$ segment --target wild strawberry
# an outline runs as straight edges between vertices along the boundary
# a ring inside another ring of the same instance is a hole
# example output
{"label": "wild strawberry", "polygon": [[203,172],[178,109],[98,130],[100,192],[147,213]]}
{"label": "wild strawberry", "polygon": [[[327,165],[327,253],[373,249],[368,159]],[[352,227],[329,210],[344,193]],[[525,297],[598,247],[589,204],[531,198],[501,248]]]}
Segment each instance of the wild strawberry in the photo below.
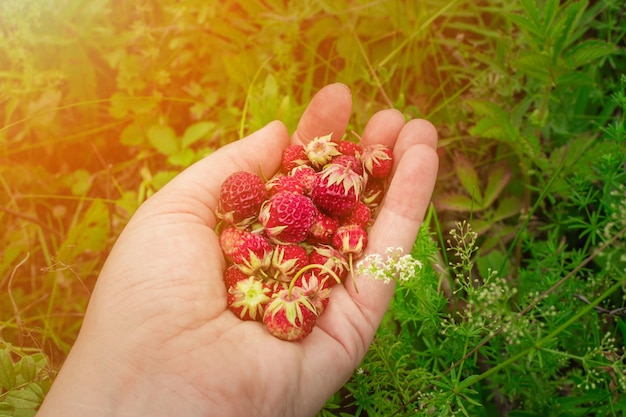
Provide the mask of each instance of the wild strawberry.
{"label": "wild strawberry", "polygon": [[364,168],[368,175],[374,178],[387,178],[391,170],[393,163],[393,158],[391,149],[387,146],[382,144],[372,144],[365,147],[360,155]]}
{"label": "wild strawberry", "polygon": [[381,204],[385,194],[385,184],[384,180],[375,178],[368,178],[361,196],[361,200],[369,207],[371,212],[375,212],[379,205]]}
{"label": "wild strawberry", "polygon": [[304,194],[304,186],[299,179],[291,176],[279,174],[270,179],[266,184],[266,188],[270,197],[280,192],[286,191]]}
{"label": "wild strawberry", "polygon": [[316,311],[310,300],[305,296],[302,288],[295,286],[289,289],[283,290],[274,295],[265,308],[263,320],[269,332],[274,336],[280,339],[290,341],[296,341],[301,340],[311,333],[315,325],[317,317]]}
{"label": "wild strawberry", "polygon": [[328,164],[319,174],[311,192],[311,198],[317,207],[332,217],[338,217],[348,214],[356,205],[359,200],[363,181],[362,177],[349,168],[342,165],[334,164]]}
{"label": "wild strawberry", "polygon": [[305,165],[301,165],[289,171],[288,175],[297,179],[303,188],[303,194],[309,195],[317,177],[317,173],[311,166]]}
{"label": "wild strawberry", "polygon": [[341,217],[341,223],[345,225],[346,224],[357,224],[364,228],[367,226],[371,219],[371,211],[367,204],[361,201],[359,201],[353,210],[345,216]]}
{"label": "wild strawberry", "polygon": [[331,163],[342,165],[351,168],[355,172],[361,176],[363,175],[363,167],[361,161],[357,157],[349,155],[339,155],[332,159]]}
{"label": "wild strawberry", "polygon": [[332,246],[337,249],[340,253],[346,257],[352,257],[352,259],[358,259],[362,254],[367,245],[368,241],[367,233],[362,226],[354,224],[340,226],[333,237],[332,242]]}
{"label": "wild strawberry", "polygon": [[306,165],[310,164],[307,154],[303,145],[298,144],[294,144],[289,146],[283,151],[282,158],[282,167],[284,172],[288,172],[292,170],[296,166]]}
{"label": "wild strawberry", "polygon": [[318,271],[310,270],[305,272],[299,277],[296,280],[294,285],[303,289],[305,295],[311,302],[315,309],[318,316],[324,311],[328,304],[332,285],[328,280],[324,280],[319,276]]}
{"label": "wild strawberry", "polygon": [[311,200],[307,197],[303,195],[289,192],[281,192],[274,195],[262,206],[259,219],[265,229],[266,234],[276,243],[299,243],[305,240],[315,219],[317,209]]}
{"label": "wild strawberry", "polygon": [[220,245],[227,260],[239,266],[245,272],[251,274],[255,273],[268,267],[272,252],[272,245],[266,237],[260,234],[252,232],[246,229],[240,229],[234,226],[229,226],[220,233]]}
{"label": "wild strawberry", "polygon": [[332,240],[332,245],[344,256],[348,259],[350,275],[351,275],[355,290],[358,292],[354,272],[353,262],[362,256],[368,242],[368,238],[367,233],[364,228],[358,225],[353,224],[339,227]]}
{"label": "wild strawberry", "polygon": [[329,287],[331,287],[338,283],[334,276],[328,272],[328,270],[332,271],[334,275],[338,277],[340,281],[343,281],[348,271],[349,266],[346,259],[338,250],[331,246],[327,245],[319,245],[313,247],[309,256],[309,265],[319,265],[323,268],[315,269],[316,274],[320,280],[325,281]]}
{"label": "wild strawberry", "polygon": [[238,282],[245,279],[249,278],[249,275],[243,272],[238,266],[232,264],[227,267],[224,273],[224,278],[223,276],[225,286],[227,290]]}
{"label": "wild strawberry", "polygon": [[276,280],[289,283],[297,272],[308,265],[309,261],[307,252],[305,248],[299,245],[292,244],[288,245],[283,245],[279,244],[274,247],[274,249],[271,261],[271,270],[270,277]]}
{"label": "wild strawberry", "polygon": [[331,217],[318,210],[315,220],[312,225],[308,236],[306,239],[307,242],[315,245],[318,244],[330,244],[332,237],[339,226],[339,222],[337,218]]}
{"label": "wild strawberry", "polygon": [[339,142],[338,147],[339,152],[344,155],[355,156],[361,153],[362,152],[362,148],[358,143],[347,140],[343,140]]}
{"label": "wild strawberry", "polygon": [[341,154],[337,148],[338,144],[331,139],[332,134],[324,136],[316,137],[309,142],[305,147],[306,154],[313,167],[318,170],[328,163],[329,163],[333,156]]}
{"label": "wild strawberry", "polygon": [[271,301],[270,295],[271,291],[265,284],[254,276],[251,276],[246,279],[238,281],[228,288],[227,305],[230,310],[242,320],[262,320],[266,305]]}
{"label": "wild strawberry", "polygon": [[228,223],[236,223],[253,221],[258,215],[259,210],[263,202],[266,198],[266,193],[265,184],[259,176],[250,172],[238,171],[227,177],[220,187],[219,201],[216,213],[219,217]]}

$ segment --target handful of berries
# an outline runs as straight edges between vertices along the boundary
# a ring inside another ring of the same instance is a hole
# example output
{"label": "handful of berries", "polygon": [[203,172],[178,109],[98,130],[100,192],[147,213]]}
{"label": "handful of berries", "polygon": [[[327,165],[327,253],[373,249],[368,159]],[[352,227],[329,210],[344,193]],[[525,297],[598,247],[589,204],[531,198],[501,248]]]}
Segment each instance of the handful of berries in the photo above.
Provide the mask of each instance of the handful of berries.
{"label": "handful of berries", "polygon": [[228,265],[223,277],[228,295],[228,308],[242,320],[254,320],[263,322],[271,334],[281,339],[291,341],[301,340],[311,333],[319,316],[328,305],[330,292],[335,285],[342,283],[349,274],[354,278],[352,263],[362,256],[368,242],[368,229],[383,198],[393,162],[391,149],[385,145],[375,144],[364,146],[345,140],[336,142],[328,135],[315,138],[306,145],[290,145],[283,151],[281,170],[266,182],[257,174],[241,171],[233,173],[221,184],[219,204],[216,211],[220,220],[220,244]]}

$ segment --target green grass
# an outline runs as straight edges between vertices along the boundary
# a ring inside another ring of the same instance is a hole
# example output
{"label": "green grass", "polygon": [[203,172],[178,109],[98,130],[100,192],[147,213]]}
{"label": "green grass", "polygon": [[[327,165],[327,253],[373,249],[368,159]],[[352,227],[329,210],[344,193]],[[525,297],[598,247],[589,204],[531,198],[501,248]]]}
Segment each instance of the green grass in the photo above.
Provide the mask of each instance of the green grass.
{"label": "green grass", "polygon": [[466,415],[471,416],[621,416],[626,414],[625,314],[626,250],[626,68],[624,11],[622,1],[490,0],[403,0],[287,2],[234,0],[219,2],[111,2],[104,0],[7,0],[0,3],[0,319],[0,415],[33,416],[76,336],[92,289],[112,243],[139,204],[186,166],[216,149],[280,118],[292,131],[310,98],[321,86],[338,80],[352,87],[355,105],[349,128],[359,133],[374,112],[394,106],[409,118],[428,118],[440,130],[440,174],[432,205],[412,254],[426,266],[413,279],[398,288],[390,309],[369,352],[352,379],[330,399],[320,416]]}

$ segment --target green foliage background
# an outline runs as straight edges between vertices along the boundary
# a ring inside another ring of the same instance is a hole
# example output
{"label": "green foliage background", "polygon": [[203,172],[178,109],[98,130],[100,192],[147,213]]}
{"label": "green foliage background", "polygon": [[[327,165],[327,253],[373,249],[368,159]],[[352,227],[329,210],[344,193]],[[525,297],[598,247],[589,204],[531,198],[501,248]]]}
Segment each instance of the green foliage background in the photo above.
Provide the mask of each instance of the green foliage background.
{"label": "green foliage background", "polygon": [[302,2],[237,0],[214,1],[6,0],[0,2],[0,387],[0,415],[33,416],[75,338],[93,285],[110,247],[138,205],[190,163],[278,118],[292,130],[312,95],[328,82],[343,82],[353,90],[354,110],[350,128],[359,133],[375,111],[394,107],[410,118],[427,118],[439,128],[441,169],[431,211],[412,252],[425,266],[410,283],[398,288],[389,313],[362,366],[319,415],[617,416],[626,413],[624,290],[626,259],[626,145],[626,70],[624,6],[621,1],[495,0],[319,0]]}

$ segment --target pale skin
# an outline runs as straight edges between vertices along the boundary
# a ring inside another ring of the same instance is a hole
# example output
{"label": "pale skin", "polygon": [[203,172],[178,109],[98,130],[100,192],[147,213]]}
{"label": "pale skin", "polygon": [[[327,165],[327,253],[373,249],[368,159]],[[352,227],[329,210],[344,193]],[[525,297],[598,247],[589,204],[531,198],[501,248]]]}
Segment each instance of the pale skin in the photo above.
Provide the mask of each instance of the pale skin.
{"label": "pale skin", "polygon": [[[279,170],[281,150],[291,143],[303,143],[332,131],[334,139],[344,136],[352,109],[352,94],[343,84],[330,84],[317,93],[302,116],[296,132],[290,135],[282,122],[275,121],[245,138],[222,148],[187,169],[141,206],[117,240],[99,276],[78,338],[37,416],[78,416],[314,416],[335,391],[348,380],[364,356],[393,295],[394,286],[357,275],[358,294],[350,284],[333,288],[329,306],[319,319],[313,333],[302,342],[285,342],[271,336],[261,323],[241,321],[227,309],[222,275],[225,264],[214,229],[218,220],[214,214],[221,182],[238,169],[267,175]],[[425,120],[406,121],[397,110],[382,110],[372,117],[362,133],[362,143],[382,143],[392,146],[395,161],[392,182],[370,233],[367,253],[384,253],[387,247],[400,247],[409,252],[431,198],[438,166],[436,129]]]}

